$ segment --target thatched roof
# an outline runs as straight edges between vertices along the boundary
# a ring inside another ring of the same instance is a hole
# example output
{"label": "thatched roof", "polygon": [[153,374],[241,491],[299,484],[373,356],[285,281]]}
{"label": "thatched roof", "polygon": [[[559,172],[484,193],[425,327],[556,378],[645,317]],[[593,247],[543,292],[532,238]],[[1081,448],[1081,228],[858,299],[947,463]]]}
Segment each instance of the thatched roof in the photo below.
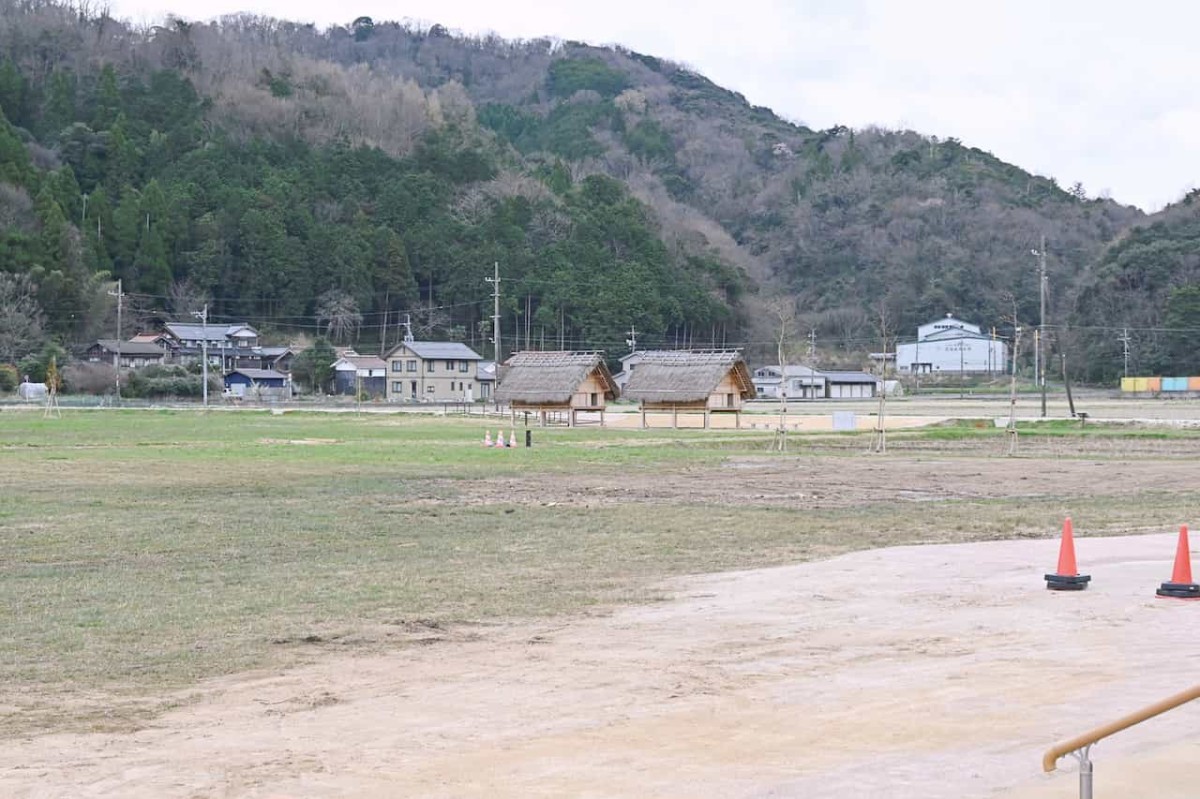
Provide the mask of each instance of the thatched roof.
{"label": "thatched roof", "polygon": [[756,394],[748,368],[740,353],[735,351],[648,351],[634,368],[623,392],[625,397],[652,403],[692,403],[706,400],[716,389],[726,375],[732,372],[743,399],[752,399]]}
{"label": "thatched roof", "polygon": [[521,352],[513,355],[505,362],[496,391],[496,400],[503,402],[518,402],[536,404],[567,404],[580,385],[594,372],[605,386],[605,397],[614,400],[619,392],[600,352]]}

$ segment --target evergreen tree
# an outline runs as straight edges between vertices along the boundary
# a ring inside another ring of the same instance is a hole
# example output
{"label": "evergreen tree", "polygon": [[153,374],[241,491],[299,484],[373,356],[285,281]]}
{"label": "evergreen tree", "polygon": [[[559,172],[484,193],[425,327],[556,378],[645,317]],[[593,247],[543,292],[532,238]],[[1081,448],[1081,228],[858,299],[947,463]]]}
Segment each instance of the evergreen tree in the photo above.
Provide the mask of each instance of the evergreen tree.
{"label": "evergreen tree", "polygon": [[74,76],[64,70],[56,70],[51,76],[41,117],[41,128],[47,137],[56,140],[63,130],[76,120],[76,110],[75,83]]}
{"label": "evergreen tree", "polygon": [[97,84],[94,110],[91,127],[97,131],[107,130],[114,124],[122,111],[121,97],[114,68],[109,64],[102,68]]}
{"label": "evergreen tree", "polygon": [[27,127],[26,110],[26,87],[24,79],[12,61],[5,59],[0,65],[0,113],[15,125],[22,127]]}

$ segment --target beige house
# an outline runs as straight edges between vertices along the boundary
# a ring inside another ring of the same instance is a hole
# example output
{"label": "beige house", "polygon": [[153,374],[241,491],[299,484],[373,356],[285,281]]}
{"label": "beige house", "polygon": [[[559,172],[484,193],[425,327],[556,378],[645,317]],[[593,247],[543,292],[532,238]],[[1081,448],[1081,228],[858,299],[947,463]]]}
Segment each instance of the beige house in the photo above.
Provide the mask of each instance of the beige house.
{"label": "beige house", "polygon": [[647,351],[631,368],[623,393],[625,397],[640,401],[642,428],[647,427],[649,413],[669,414],[672,428],[677,427],[679,414],[702,414],[704,427],[710,427],[712,414],[733,414],[738,428],[744,401],[754,398],[756,391],[749,370],[739,351]]}
{"label": "beige house", "polygon": [[434,342],[406,341],[391,350],[387,355],[386,399],[391,402],[472,402],[480,396],[477,374],[477,365],[483,358],[464,344],[457,342]]}
{"label": "beige house", "polygon": [[601,353],[597,352],[522,352],[514,354],[505,362],[496,391],[496,401],[509,403],[515,419],[517,413],[536,412],[539,425],[544,426],[552,415],[563,416],[570,427],[577,426],[579,411],[599,412],[602,426],[607,402],[616,398],[618,389]]}

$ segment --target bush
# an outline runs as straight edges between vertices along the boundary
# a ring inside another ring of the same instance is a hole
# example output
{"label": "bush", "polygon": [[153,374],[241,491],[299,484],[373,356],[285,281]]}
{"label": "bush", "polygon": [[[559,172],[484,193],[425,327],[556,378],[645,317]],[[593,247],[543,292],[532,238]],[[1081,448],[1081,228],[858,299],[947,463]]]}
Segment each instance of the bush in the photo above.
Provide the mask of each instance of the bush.
{"label": "bush", "polygon": [[[187,367],[175,365],[154,365],[129,373],[124,382],[122,391],[124,395],[133,398],[200,398],[203,394],[203,380],[201,376],[190,371]],[[221,393],[220,379],[215,376],[210,376],[209,387],[210,396]]]}
{"label": "bush", "polygon": [[15,391],[20,381],[16,367],[10,364],[0,364],[0,393],[7,393]]}
{"label": "bush", "polygon": [[64,385],[64,390],[69,393],[101,395],[113,392],[115,384],[115,368],[109,363],[76,363],[65,367],[62,374]]}

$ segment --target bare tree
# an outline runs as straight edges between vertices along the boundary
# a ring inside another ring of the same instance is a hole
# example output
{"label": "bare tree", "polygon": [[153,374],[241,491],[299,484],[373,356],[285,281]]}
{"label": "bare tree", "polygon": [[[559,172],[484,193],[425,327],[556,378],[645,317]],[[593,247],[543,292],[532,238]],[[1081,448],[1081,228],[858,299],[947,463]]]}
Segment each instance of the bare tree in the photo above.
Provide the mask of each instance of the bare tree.
{"label": "bare tree", "polygon": [[44,315],[36,300],[34,286],[28,276],[0,272],[0,363],[13,363],[37,348],[43,337]]}
{"label": "bare tree", "polygon": [[358,332],[363,319],[356,300],[348,293],[339,289],[332,289],[319,296],[317,306],[317,316],[319,321],[325,324],[327,333],[332,340],[339,343],[344,343]]}
{"label": "bare tree", "polygon": [[172,313],[178,318],[187,319],[192,313],[200,311],[208,300],[207,294],[190,278],[173,282],[169,290],[169,295]]}
{"label": "bare tree", "polygon": [[795,307],[787,298],[780,297],[770,302],[769,306],[778,323],[776,336],[777,354],[780,373],[780,412],[778,425],[772,449],[782,452],[787,452],[787,352],[790,340],[790,332],[795,320]]}

